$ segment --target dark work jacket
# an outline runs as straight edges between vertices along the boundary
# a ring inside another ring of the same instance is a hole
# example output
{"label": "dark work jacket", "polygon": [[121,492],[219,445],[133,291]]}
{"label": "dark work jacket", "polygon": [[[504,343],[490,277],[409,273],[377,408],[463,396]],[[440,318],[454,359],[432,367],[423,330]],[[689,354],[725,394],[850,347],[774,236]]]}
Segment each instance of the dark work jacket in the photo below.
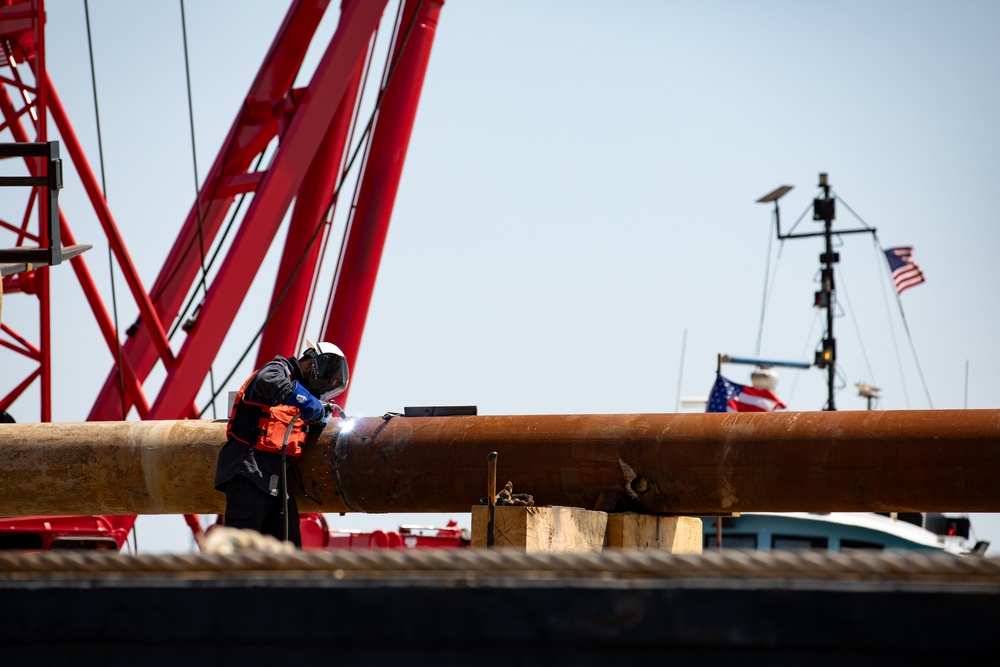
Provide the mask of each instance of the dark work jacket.
{"label": "dark work jacket", "polygon": [[[229,437],[218,454],[214,488],[225,493],[226,484],[236,475],[241,475],[252,481],[262,492],[277,496],[281,477],[281,454],[251,449],[245,444]],[[304,384],[302,374],[297,361],[294,357],[285,358],[280,356],[263,366],[246,388],[244,396],[247,400],[272,406],[284,403],[291,394],[296,381]],[[240,409],[259,411],[255,406],[243,405]]]}

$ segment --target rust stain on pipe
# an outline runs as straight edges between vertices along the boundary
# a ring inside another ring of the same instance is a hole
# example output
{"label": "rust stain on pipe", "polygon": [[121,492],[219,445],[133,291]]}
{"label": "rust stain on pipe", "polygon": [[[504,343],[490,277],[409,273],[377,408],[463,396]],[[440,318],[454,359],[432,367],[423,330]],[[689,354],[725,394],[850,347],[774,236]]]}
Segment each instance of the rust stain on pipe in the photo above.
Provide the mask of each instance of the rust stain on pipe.
{"label": "rust stain on pipe", "polygon": [[108,422],[5,424],[0,430],[0,514],[9,516],[77,514],[116,514],[209,513],[222,510],[225,500],[213,487],[214,460],[225,435],[225,423],[206,421],[147,421],[143,422]]}
{"label": "rust stain on pipe", "polygon": [[[617,494],[629,509],[652,513],[707,514],[744,511],[937,511],[1000,512],[1000,410],[940,410],[739,414],[651,414],[361,418],[354,420],[354,430],[339,434],[336,419],[309,443],[299,464],[305,491],[296,493],[302,511],[345,512],[466,512],[484,496],[482,461],[491,450],[499,452],[498,482],[512,481],[516,490],[534,495],[537,504],[595,508],[599,497]],[[0,425],[0,511],[1,515],[213,513],[223,511],[224,497],[212,488],[215,459],[224,437],[225,421],[168,421]]]}

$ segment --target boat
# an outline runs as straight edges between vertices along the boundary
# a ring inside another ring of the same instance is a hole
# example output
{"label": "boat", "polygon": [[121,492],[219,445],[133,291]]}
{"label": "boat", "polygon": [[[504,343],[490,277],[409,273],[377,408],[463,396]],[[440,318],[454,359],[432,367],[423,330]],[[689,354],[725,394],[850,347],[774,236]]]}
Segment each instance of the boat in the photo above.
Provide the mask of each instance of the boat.
{"label": "boat", "polygon": [[[706,518],[703,523],[703,549],[718,550],[729,548],[770,551],[803,549],[836,552],[869,551],[919,551],[940,552],[962,556],[984,556],[990,542],[972,539],[970,518],[934,512],[871,513],[861,512],[809,513],[747,512],[727,517]],[[815,199],[813,219],[825,223],[822,234],[781,234],[778,201],[793,188],[783,185],[759,199],[756,203],[774,203],[774,215],[778,239],[824,236],[825,252],[820,257],[821,288],[816,292],[814,305],[826,311],[826,330],[813,362],[778,361],[719,354],[716,372],[721,379],[722,363],[747,364],[756,367],[751,373],[751,391],[767,392],[773,403],[781,404],[773,394],[779,381],[775,367],[816,368],[828,371],[828,396],[824,410],[835,410],[835,385],[836,341],[833,334],[834,311],[836,304],[834,284],[834,266],[839,260],[839,253],[834,252],[833,237],[842,234],[874,234],[876,230],[865,225],[861,229],[834,230],[832,224],[835,217],[836,197],[832,196],[827,173],[821,173],[818,181],[823,195]],[[880,388],[869,382],[858,382],[855,386],[871,411],[878,400]],[[711,401],[704,401],[706,411],[714,411]]]}
{"label": "boat", "polygon": [[704,549],[734,548],[767,551],[802,549],[838,552],[875,551],[912,551],[941,552],[962,556],[984,556],[990,542],[970,539],[970,520],[966,517],[948,516],[942,513],[878,513],[856,512],[826,513],[768,513],[762,512],[704,519]]}

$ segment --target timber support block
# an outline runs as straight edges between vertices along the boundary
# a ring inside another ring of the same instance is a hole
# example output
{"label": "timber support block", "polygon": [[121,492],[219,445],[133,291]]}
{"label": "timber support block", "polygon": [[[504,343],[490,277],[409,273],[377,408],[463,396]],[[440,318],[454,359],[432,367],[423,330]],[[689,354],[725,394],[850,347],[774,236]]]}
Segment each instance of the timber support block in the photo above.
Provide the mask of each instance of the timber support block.
{"label": "timber support block", "polygon": [[664,516],[641,514],[629,512],[608,515],[607,548],[642,550],[660,550],[675,554],[701,554],[703,542],[703,526],[701,518],[682,516]]}
{"label": "timber support block", "polygon": [[[495,506],[495,534],[494,549],[511,548],[530,553],[538,553],[603,551],[608,517],[607,513],[572,507]],[[485,548],[487,544],[487,526],[489,519],[489,508],[483,505],[472,507],[472,548]]]}
{"label": "timber support block", "polygon": [[[572,507],[544,506],[496,506],[494,548],[511,548],[530,553],[579,552],[599,552],[605,549],[644,550],[656,550],[679,554],[700,554],[702,550],[702,522],[699,518],[682,516],[661,516],[632,513],[609,513]],[[472,548],[486,548],[488,541],[489,507],[475,505],[472,509]]]}

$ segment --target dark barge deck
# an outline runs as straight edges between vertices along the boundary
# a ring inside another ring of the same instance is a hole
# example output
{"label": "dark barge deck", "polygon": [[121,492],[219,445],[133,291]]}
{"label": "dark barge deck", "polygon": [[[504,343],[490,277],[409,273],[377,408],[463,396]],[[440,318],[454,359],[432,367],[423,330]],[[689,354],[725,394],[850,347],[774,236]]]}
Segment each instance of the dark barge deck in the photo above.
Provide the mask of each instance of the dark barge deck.
{"label": "dark barge deck", "polygon": [[157,665],[195,663],[285,664],[290,658],[347,664],[473,664],[478,663],[606,665],[649,659],[696,661],[708,664],[734,659],[745,665],[882,665],[919,659],[995,657],[1000,650],[995,624],[1000,615],[1000,560],[917,554],[849,554],[728,552],[681,556],[644,552],[530,555],[497,551],[343,551],[284,554],[241,552],[230,555],[126,555],[80,552],[0,555],[0,642],[5,662]]}

